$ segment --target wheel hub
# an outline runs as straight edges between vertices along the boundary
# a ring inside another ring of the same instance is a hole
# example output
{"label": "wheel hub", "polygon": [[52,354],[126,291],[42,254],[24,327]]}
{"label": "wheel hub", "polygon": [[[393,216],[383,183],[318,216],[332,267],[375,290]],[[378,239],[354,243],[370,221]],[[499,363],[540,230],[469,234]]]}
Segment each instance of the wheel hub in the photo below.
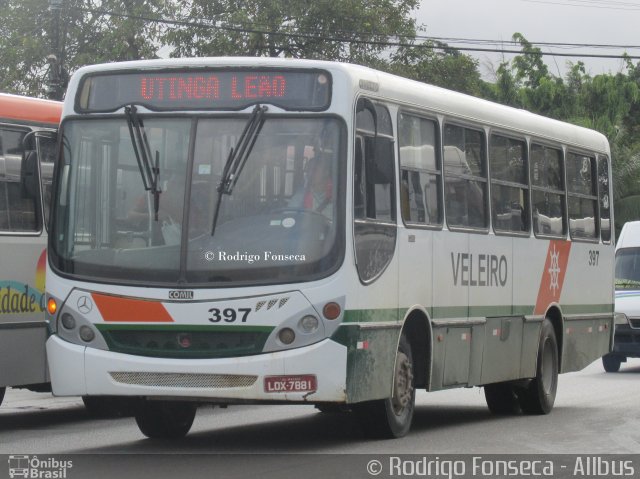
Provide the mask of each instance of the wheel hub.
{"label": "wheel hub", "polygon": [[401,414],[406,407],[411,403],[413,394],[413,378],[412,365],[407,355],[400,351],[397,358],[394,377],[394,387],[392,401],[394,411],[397,415]]}

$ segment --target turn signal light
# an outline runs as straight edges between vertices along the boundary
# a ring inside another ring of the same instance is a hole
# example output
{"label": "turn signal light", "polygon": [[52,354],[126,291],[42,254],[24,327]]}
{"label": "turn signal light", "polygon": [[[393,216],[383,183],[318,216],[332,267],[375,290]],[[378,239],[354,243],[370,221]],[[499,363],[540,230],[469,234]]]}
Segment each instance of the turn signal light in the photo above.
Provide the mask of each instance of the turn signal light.
{"label": "turn signal light", "polygon": [[57,304],[54,298],[49,298],[47,302],[47,311],[50,315],[54,315],[57,311]]}
{"label": "turn signal light", "polygon": [[323,314],[326,319],[331,320],[337,319],[341,313],[341,309],[340,305],[334,302],[328,302],[323,308]]}

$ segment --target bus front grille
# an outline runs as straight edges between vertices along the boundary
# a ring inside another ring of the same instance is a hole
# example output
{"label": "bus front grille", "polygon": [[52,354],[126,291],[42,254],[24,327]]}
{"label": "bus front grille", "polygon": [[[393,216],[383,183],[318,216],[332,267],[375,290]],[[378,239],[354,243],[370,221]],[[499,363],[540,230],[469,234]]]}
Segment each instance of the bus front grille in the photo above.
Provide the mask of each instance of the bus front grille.
{"label": "bus front grille", "polygon": [[636,329],[640,329],[640,318],[636,317],[629,317],[629,324],[631,328]]}
{"label": "bus front grille", "polygon": [[112,379],[121,384],[151,387],[201,388],[245,388],[250,387],[257,381],[257,376],[249,375],[202,374],[192,373],[168,373],[146,372],[110,372]]}
{"label": "bus front grille", "polygon": [[106,341],[110,351],[139,356],[166,358],[188,358],[193,359],[237,357],[261,354],[265,344],[273,328],[265,327],[189,327],[139,325],[100,325],[98,328]]}

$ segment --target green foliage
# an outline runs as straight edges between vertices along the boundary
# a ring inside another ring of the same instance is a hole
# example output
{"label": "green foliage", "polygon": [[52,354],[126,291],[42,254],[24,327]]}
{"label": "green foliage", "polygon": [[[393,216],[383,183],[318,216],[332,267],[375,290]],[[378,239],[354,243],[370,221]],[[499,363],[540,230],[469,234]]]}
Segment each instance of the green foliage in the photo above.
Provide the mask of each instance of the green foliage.
{"label": "green foliage", "polygon": [[389,69],[393,73],[419,81],[477,96],[482,94],[482,82],[478,68],[478,61],[451,48],[445,44],[433,42],[428,42],[425,44],[399,48],[392,58]]}
{"label": "green foliage", "polygon": [[388,42],[390,36],[405,40],[415,35],[415,22],[408,14],[418,6],[418,0],[302,0],[293,2],[289,0],[256,0],[249,2],[238,0],[193,0],[181,10],[181,17],[186,20],[195,19],[210,26],[184,25],[168,30],[163,38],[165,43],[175,46],[172,56],[209,56],[232,55],[257,56],[278,56],[346,61],[368,65],[379,65],[385,46],[370,42]]}
{"label": "green foliage", "polygon": [[496,81],[485,89],[485,97],[509,105],[600,131],[608,138],[611,145],[616,226],[618,229],[627,221],[640,219],[640,63],[635,65],[627,58],[627,73],[589,75],[582,62],[574,63],[564,79],[552,75],[542,60],[541,51],[533,46],[521,34],[517,33],[512,38],[522,46],[522,54],[517,56],[510,62],[502,62],[496,72]]}
{"label": "green foliage", "polygon": [[[140,17],[156,17],[169,12],[167,5],[163,0],[65,0],[60,19],[60,37],[65,53],[63,60],[65,68],[71,73],[82,65],[154,57],[159,44],[160,24],[147,21]],[[55,20],[46,0],[7,0],[0,4],[0,16],[3,20],[0,25],[0,91],[26,94],[34,96],[45,96],[45,87],[49,66],[46,57],[54,52],[53,44]],[[107,11],[123,13],[129,17],[100,14]]]}
{"label": "green foliage", "polygon": [[533,47],[531,43],[527,41],[521,33],[515,33],[512,38],[515,41],[519,42],[522,46],[523,55],[516,56],[513,60],[513,67],[515,71],[516,82],[523,82],[525,87],[534,89],[540,86],[543,81],[549,77],[548,69],[542,58],[541,49]]}
{"label": "green foliage", "polygon": [[[84,64],[154,58],[162,48],[174,57],[237,55],[324,59],[357,63],[388,71],[420,81],[437,85],[598,130],[608,137],[611,143],[616,224],[640,218],[640,65],[626,58],[626,72],[591,76],[581,62],[572,65],[565,78],[554,76],[543,61],[542,52],[518,32],[512,38],[520,44],[522,53],[498,66],[494,83],[481,80],[476,60],[439,42],[416,43],[416,32],[422,30],[411,16],[420,0],[241,0],[64,0],[59,33],[65,55],[62,61],[70,73]],[[56,22],[47,0],[0,0],[0,90],[45,97],[48,70],[47,54],[55,53],[52,43]],[[405,46],[389,48],[388,41],[398,41]]]}
{"label": "green foliage", "polygon": [[43,81],[47,66],[46,57],[49,52],[47,48],[47,31],[50,26],[50,18],[41,13],[47,9],[47,0],[24,0],[20,2],[3,2],[0,6],[0,16],[3,20],[0,24],[0,91],[35,94],[43,92]]}

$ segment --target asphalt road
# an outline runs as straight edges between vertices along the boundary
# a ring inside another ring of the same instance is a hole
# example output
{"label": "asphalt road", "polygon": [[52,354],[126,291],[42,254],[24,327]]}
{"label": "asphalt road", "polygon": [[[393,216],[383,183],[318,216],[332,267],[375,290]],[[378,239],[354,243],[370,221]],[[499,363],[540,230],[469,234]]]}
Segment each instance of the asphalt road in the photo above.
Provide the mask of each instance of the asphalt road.
{"label": "asphalt road", "polygon": [[579,454],[640,453],[640,360],[631,360],[617,373],[605,373],[599,360],[580,372],[561,375],[555,407],[550,415],[495,417],[487,409],[482,390],[478,388],[449,390],[433,393],[419,392],[412,431],[407,437],[396,440],[368,440],[349,414],[323,414],[308,406],[231,406],[226,409],[206,407],[199,409],[193,428],[185,439],[178,441],[154,441],[144,438],[131,417],[100,419],[90,417],[78,398],[54,398],[49,394],[9,389],[0,410],[0,454],[168,453],[269,454],[275,453],[370,454],[524,453],[529,454],[569,453]]}

